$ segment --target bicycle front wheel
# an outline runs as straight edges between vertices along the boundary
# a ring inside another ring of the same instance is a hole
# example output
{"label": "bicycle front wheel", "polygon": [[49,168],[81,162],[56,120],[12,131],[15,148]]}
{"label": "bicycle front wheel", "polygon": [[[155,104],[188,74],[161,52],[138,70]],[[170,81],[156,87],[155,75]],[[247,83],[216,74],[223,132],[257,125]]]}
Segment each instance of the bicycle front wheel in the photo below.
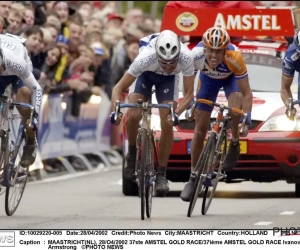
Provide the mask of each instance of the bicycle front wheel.
{"label": "bicycle front wheel", "polygon": [[206,143],[198,160],[195,171],[195,181],[193,193],[190,202],[187,215],[189,217],[191,217],[193,211],[197,200],[199,195],[201,192],[203,188],[203,179],[206,173],[206,169],[208,165],[209,158],[211,154],[211,150],[214,149],[216,140],[215,137],[215,133],[212,132],[209,137]]}
{"label": "bicycle front wheel", "polygon": [[223,162],[225,158],[227,150],[227,136],[225,135],[220,141],[222,146],[223,142],[224,144],[224,149],[216,152],[214,149],[214,155],[210,161],[213,162],[210,164],[214,167],[212,168],[215,169],[218,167],[218,169],[216,173],[214,173],[215,176],[212,182],[213,182],[213,186],[211,187],[205,187],[204,196],[203,194],[202,211],[202,215],[206,214],[210,206],[216,190],[219,180],[223,179],[223,174],[221,173]]}
{"label": "bicycle front wheel", "polygon": [[14,185],[6,188],[5,202],[5,209],[6,213],[8,216],[12,216],[14,214],[18,207],[22,198],[27,182],[28,178],[28,172],[26,171],[21,175],[23,176],[18,176],[20,172],[14,172],[12,175],[12,180],[16,177],[16,181]]}
{"label": "bicycle front wheel", "polygon": [[[16,158],[13,162],[17,162],[18,163],[14,165],[12,169],[12,174],[10,180],[12,184],[11,186],[6,188],[5,203],[5,209],[6,213],[8,216],[12,216],[14,214],[18,207],[22,198],[27,183],[28,177],[28,168],[25,170],[21,172],[22,167],[20,167],[20,162],[22,153],[22,147],[21,145],[24,140],[23,141],[23,137],[19,144],[15,148],[16,152],[18,152]],[[5,164],[7,165],[4,167],[10,168],[9,164]]]}
{"label": "bicycle front wheel", "polygon": [[148,155],[150,164],[147,165],[146,184],[146,213],[148,218],[152,217],[151,216],[152,206],[152,202],[154,190],[155,175],[154,170],[153,151],[155,154],[155,156],[157,156],[156,151],[154,137],[152,133],[151,135],[151,141],[149,146]]}
{"label": "bicycle front wheel", "polygon": [[139,151],[138,149],[139,155],[139,164],[138,173],[139,191],[141,202],[141,219],[144,220],[145,216],[145,202],[146,196],[145,198],[146,192],[146,186],[147,184],[145,176],[145,170],[147,162],[147,150],[148,152],[147,137],[146,130],[142,129],[139,133],[140,140],[138,140],[139,144]]}

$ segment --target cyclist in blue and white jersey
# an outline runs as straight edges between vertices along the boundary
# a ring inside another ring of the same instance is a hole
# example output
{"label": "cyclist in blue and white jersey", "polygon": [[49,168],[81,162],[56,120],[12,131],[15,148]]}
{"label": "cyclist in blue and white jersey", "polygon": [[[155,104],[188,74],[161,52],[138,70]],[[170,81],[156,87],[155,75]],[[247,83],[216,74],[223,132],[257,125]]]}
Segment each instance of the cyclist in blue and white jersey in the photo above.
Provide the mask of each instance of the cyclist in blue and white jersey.
{"label": "cyclist in blue and white jersey", "polygon": [[[285,57],[282,64],[282,71],[281,92],[281,97],[283,102],[287,109],[288,107],[288,99],[293,96],[292,95],[291,88],[290,90],[294,77],[295,71],[300,72],[300,29],[296,31],[296,32],[293,39],[293,42],[289,47],[285,55]],[[292,111],[292,113],[289,117],[286,109],[286,114],[289,119],[293,120],[296,113],[295,107]],[[298,98],[300,101],[300,73],[298,76]]]}
{"label": "cyclist in blue and white jersey", "polygon": [[38,124],[38,113],[40,109],[42,100],[42,90],[32,73],[32,63],[27,53],[25,45],[26,39],[6,33],[5,35],[0,34],[0,95],[2,96],[5,92],[6,88],[11,84],[13,90],[16,95],[16,101],[31,104],[35,107],[36,114],[34,118],[33,124],[29,124],[30,110],[23,108],[17,108],[22,118],[25,129],[25,144],[23,148],[23,154],[21,158],[21,167],[28,167],[34,163],[36,156],[37,146],[36,135],[36,131]]}
{"label": "cyclist in blue and white jersey", "polygon": [[[175,113],[175,120],[174,124],[170,124],[168,116],[170,111],[162,109],[160,110],[161,128],[161,136],[159,144],[159,166],[157,172],[155,190],[157,195],[165,195],[169,190],[168,182],[165,177],[166,173],[166,169],[173,142],[173,132],[172,125],[178,125],[180,114],[186,110],[193,99],[194,79],[194,63],[192,54],[188,47],[180,42],[178,36],[173,32],[169,30],[165,30],[160,33],[153,34],[143,38],[140,41],[140,47],[139,54],[125,74],[115,86],[112,92],[112,103],[114,107],[116,100],[121,100],[121,96],[122,92],[129,88],[129,103],[137,103],[138,98],[146,101],[151,97],[153,84],[155,87],[156,96],[158,103],[167,103],[173,101]],[[124,173],[125,179],[132,180],[135,166],[136,152],[136,139],[141,115],[141,111],[137,109],[130,109],[128,119],[126,125],[129,144],[129,150],[126,159]],[[178,104],[179,82],[179,73],[183,73],[183,80],[184,96],[179,106]],[[120,118],[116,121],[112,120],[112,123],[118,125],[122,115],[118,114]]]}

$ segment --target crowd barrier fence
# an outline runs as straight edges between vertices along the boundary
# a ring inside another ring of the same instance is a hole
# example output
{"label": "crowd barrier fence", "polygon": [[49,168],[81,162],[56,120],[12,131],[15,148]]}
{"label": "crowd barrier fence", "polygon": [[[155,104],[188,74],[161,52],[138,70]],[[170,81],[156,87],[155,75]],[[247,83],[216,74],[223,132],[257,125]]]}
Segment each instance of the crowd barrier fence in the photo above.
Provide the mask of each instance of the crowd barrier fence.
{"label": "crowd barrier fence", "polygon": [[[90,154],[98,156],[103,164],[107,167],[121,164],[122,159],[119,153],[111,148],[111,125],[109,117],[111,109],[111,103],[105,92],[100,96],[92,95],[90,99],[87,103],[81,103],[79,117],[71,116],[72,100],[72,96],[69,92],[62,94],[47,94],[43,95],[39,119],[38,140],[38,151],[35,163],[30,167],[30,171],[34,171],[38,173],[39,179],[49,176],[44,169],[42,161],[48,159],[58,159],[69,173],[74,173],[76,172],[72,165],[68,160],[67,156],[74,156],[80,159],[84,164],[88,170],[93,170],[94,168],[85,155]],[[10,121],[12,130],[10,136],[12,141],[15,141],[17,131],[20,121],[18,118]]]}

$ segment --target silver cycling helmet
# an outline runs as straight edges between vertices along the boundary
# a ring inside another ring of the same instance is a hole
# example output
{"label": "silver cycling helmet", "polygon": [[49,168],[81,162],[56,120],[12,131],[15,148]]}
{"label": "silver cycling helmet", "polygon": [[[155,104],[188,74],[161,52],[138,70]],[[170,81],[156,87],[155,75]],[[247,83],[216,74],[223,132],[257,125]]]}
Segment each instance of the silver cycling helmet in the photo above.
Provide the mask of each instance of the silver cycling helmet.
{"label": "silver cycling helmet", "polygon": [[179,55],[181,47],[179,38],[173,31],[167,30],[163,30],[158,36],[155,44],[155,48],[157,55],[161,60],[166,61],[171,61],[177,58]]}

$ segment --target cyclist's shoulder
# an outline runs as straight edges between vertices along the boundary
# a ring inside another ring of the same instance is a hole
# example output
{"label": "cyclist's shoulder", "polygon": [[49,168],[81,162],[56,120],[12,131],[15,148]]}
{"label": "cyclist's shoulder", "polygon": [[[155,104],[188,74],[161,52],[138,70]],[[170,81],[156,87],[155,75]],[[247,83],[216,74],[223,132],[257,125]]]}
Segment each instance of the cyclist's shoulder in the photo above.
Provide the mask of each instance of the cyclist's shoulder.
{"label": "cyclist's shoulder", "polygon": [[134,65],[142,69],[150,67],[152,65],[157,64],[157,56],[154,48],[146,48],[142,50],[141,50],[138,55],[132,63]]}
{"label": "cyclist's shoulder", "polygon": [[298,63],[300,62],[299,51],[298,53],[297,48],[295,44],[293,42],[288,48],[287,52],[286,50],[285,59],[286,59],[291,62],[294,63]]}
{"label": "cyclist's shoulder", "polygon": [[243,64],[245,63],[243,57],[243,56],[239,49],[236,45],[230,43],[225,52],[225,57],[224,55],[225,61],[225,62],[229,63],[233,63],[231,62],[235,61],[239,62]]}
{"label": "cyclist's shoulder", "polygon": [[231,72],[236,73],[242,71],[246,71],[246,64],[242,54],[239,49],[236,45],[230,43],[225,52],[224,61],[224,62],[228,67]]}
{"label": "cyclist's shoulder", "polygon": [[193,52],[186,46],[188,45],[182,44],[181,43],[181,48],[179,56],[179,64],[183,67],[187,67],[191,65],[192,64],[193,64],[194,59]]}
{"label": "cyclist's shoulder", "polygon": [[149,35],[144,37],[140,39],[139,48],[140,48],[139,50],[141,51],[145,49],[146,48],[153,48],[155,47],[155,43],[159,34],[160,33],[154,33],[156,34]]}
{"label": "cyclist's shoulder", "polygon": [[204,56],[204,49],[203,42],[199,42],[191,51],[192,53],[193,59],[195,63],[197,62],[205,59]]}

